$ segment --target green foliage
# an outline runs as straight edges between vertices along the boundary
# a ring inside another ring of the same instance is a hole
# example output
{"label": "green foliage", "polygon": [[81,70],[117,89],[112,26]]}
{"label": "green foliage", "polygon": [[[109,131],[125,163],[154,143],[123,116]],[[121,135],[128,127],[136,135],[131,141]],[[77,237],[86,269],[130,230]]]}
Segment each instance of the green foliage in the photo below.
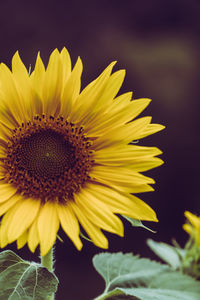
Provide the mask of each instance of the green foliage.
{"label": "green foliage", "polygon": [[105,253],[94,256],[93,262],[94,266],[100,275],[104,278],[106,285],[104,293],[95,300],[109,299],[124,299],[147,300],[200,300],[200,283],[188,276],[173,270],[170,267],[148,259],[140,258],[131,254],[127,254],[117,253],[113,254]]}
{"label": "green foliage", "polygon": [[200,278],[200,247],[198,247],[194,242],[193,244],[191,239],[186,244],[184,249],[182,249],[178,246],[176,242],[174,240],[175,246],[174,248],[173,246],[160,242],[156,242],[150,239],[146,241],[148,245],[155,254],[168,264],[174,269],[179,270],[186,274],[191,276],[199,280]]}
{"label": "green foliage", "polygon": [[0,253],[0,300],[45,300],[57,290],[58,280],[54,274],[50,272],[39,264],[32,262],[25,261],[13,252],[8,250]]}
{"label": "green foliage", "polygon": [[181,269],[181,267],[182,259],[183,259],[185,255],[185,251],[182,249],[168,245],[168,244],[161,242],[156,242],[150,239],[148,239],[147,242],[148,245],[154,253],[158,256],[164,261],[170,265],[173,269]]}

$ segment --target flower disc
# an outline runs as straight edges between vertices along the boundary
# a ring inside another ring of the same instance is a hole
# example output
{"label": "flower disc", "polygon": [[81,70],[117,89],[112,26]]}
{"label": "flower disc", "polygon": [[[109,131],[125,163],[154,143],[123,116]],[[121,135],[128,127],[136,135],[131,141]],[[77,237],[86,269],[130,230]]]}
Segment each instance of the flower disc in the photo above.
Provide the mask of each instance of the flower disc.
{"label": "flower disc", "polygon": [[73,194],[79,191],[84,182],[89,178],[89,171],[92,165],[91,154],[90,148],[91,144],[83,133],[83,129],[76,127],[73,123],[64,122],[62,117],[55,118],[51,116],[47,119],[43,114],[43,118],[35,117],[33,122],[29,122],[20,127],[14,129],[11,137],[8,143],[7,157],[2,160],[4,164],[5,171],[4,180],[11,183],[15,186],[19,192],[26,196],[38,199],[43,202],[48,201],[64,203],[69,200],[73,200]]}

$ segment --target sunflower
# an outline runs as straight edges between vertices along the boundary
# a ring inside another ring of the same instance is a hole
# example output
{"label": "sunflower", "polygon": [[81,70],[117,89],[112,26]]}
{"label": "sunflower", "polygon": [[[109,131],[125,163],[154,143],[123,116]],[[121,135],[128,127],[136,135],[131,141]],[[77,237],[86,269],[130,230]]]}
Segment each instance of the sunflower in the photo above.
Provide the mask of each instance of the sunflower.
{"label": "sunflower", "polygon": [[65,47],[61,52],[53,50],[46,69],[38,53],[34,70],[29,73],[20,58],[17,51],[12,59],[12,71],[4,64],[0,64],[0,215],[2,216],[0,228],[0,246],[4,247],[8,244],[16,241],[19,249],[27,243],[33,253],[39,244],[42,256],[46,255],[56,240],[60,225],[79,251],[82,247],[82,242],[80,238],[80,225],[96,246],[108,248],[108,241],[101,229],[123,236],[123,225],[117,214],[121,214],[136,219],[142,220],[157,221],[155,212],[147,204],[132,194],[154,190],[151,186],[154,180],[140,173],[161,165],[163,161],[155,156],[162,152],[156,147],[147,147],[136,145],[132,142],[161,130],[164,126],[157,124],[151,124],[151,117],[144,117],[134,120],[137,115],[144,110],[149,103],[149,99],[131,100],[133,93],[129,92],[116,97],[124,79],[125,71],[121,70],[111,73],[116,62],[112,62],[101,74],[101,75],[80,92],[82,67],[81,59],[79,57],[72,71],[70,57]]}
{"label": "sunflower", "polygon": [[188,221],[187,223],[183,225],[183,229],[189,234],[194,241],[197,246],[200,247],[200,217],[197,216],[188,211],[185,212],[185,217],[186,217]]}

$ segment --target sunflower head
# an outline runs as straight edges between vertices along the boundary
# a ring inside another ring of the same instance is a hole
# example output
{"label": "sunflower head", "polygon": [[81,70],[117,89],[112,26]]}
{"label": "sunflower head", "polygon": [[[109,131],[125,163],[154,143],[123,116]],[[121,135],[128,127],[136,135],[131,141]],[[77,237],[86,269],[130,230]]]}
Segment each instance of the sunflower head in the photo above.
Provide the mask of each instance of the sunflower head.
{"label": "sunflower head", "polygon": [[125,75],[125,71],[121,70],[111,73],[115,62],[111,63],[101,74],[101,75],[80,92],[81,83],[82,63],[80,57],[72,70],[70,57],[65,47],[61,52],[54,50],[50,57],[46,69],[38,53],[34,69],[30,75],[20,58],[18,52],[12,58],[12,71],[4,64],[0,64],[0,214],[1,218],[0,231],[0,247],[17,240],[18,249],[27,243],[31,251],[34,251],[39,244],[43,256],[49,251],[56,239],[60,225],[65,232],[79,250],[83,246],[80,237],[80,225],[97,247],[108,248],[108,242],[101,230],[106,230],[123,236],[123,224],[116,214],[122,214],[135,219],[157,221],[155,213],[150,207],[133,194],[151,191],[154,180],[140,173],[162,164],[162,159],[154,157],[162,153],[158,148],[135,145],[132,141],[137,140],[163,129],[162,125],[151,123],[151,117],[146,117],[135,119],[138,115],[150,103],[149,99],[132,100],[132,93],[128,93],[117,96]]}

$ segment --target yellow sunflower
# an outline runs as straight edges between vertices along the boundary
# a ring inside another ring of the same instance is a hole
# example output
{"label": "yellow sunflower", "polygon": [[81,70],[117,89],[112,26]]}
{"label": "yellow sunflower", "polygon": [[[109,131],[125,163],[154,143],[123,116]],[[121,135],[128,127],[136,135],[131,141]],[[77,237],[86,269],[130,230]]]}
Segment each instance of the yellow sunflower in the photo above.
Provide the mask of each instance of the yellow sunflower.
{"label": "yellow sunflower", "polygon": [[145,117],[133,120],[150,103],[149,99],[132,100],[132,93],[130,92],[116,97],[124,79],[125,71],[121,70],[111,74],[115,62],[111,63],[100,76],[80,92],[81,83],[82,63],[79,57],[72,71],[70,57],[65,47],[60,53],[57,49],[52,52],[46,70],[39,54],[34,69],[30,75],[20,58],[18,52],[12,58],[12,71],[4,64],[0,64],[0,215],[2,216],[0,228],[0,246],[4,247],[9,243],[16,241],[19,249],[27,243],[32,253],[40,244],[41,256],[45,256],[54,244],[60,225],[79,250],[83,247],[80,238],[80,224],[96,246],[108,248],[108,242],[101,229],[123,236],[123,224],[116,214],[122,214],[132,218],[142,220],[157,221],[155,213],[148,205],[132,194],[154,190],[149,184],[153,184],[154,180],[139,173],[161,165],[163,161],[155,156],[162,152],[156,147],[145,147],[131,144],[132,140],[137,140],[163,129],[163,125],[151,124],[151,117]]}
{"label": "yellow sunflower", "polygon": [[200,247],[200,218],[188,211],[185,212],[185,217],[186,217],[188,221],[187,223],[183,225],[183,229],[189,234],[194,241],[196,245]]}

